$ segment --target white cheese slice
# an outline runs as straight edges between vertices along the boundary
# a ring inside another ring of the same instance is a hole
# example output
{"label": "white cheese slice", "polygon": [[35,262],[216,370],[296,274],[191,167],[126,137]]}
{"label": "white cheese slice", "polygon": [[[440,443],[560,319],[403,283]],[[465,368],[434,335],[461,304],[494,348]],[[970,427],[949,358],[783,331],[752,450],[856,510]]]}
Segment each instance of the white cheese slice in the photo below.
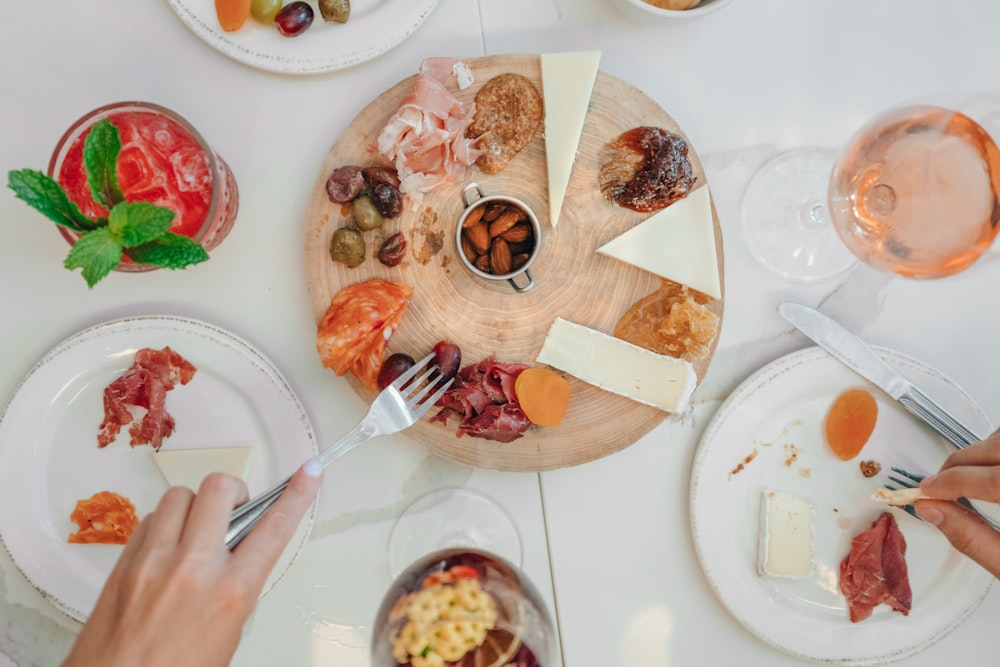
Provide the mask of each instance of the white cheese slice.
{"label": "white cheese slice", "polygon": [[593,88],[596,79],[601,51],[585,51],[541,54],[541,65],[545,114],[544,129],[548,175],[550,223],[553,228],[557,225],[569,181]]}
{"label": "white cheese slice", "polygon": [[205,477],[214,472],[224,472],[240,478],[245,482],[252,462],[253,447],[235,447],[161,450],[153,454],[154,460],[169,486],[185,486],[196,492]]}
{"label": "white cheese slice", "polygon": [[721,292],[713,215],[708,185],[695,190],[596,250],[601,253],[694,289],[717,299],[721,298]]}
{"label": "white cheese slice", "polygon": [[696,385],[697,375],[692,365],[687,361],[655,353],[623,340],[557,317],[548,331],[537,361],[554,367],[600,388],[673,413],[685,410]]}
{"label": "white cheese slice", "polygon": [[777,491],[763,490],[760,511],[757,571],[759,575],[796,579],[802,578],[812,572],[815,566],[813,548],[813,534],[814,510],[811,504],[797,497]]}

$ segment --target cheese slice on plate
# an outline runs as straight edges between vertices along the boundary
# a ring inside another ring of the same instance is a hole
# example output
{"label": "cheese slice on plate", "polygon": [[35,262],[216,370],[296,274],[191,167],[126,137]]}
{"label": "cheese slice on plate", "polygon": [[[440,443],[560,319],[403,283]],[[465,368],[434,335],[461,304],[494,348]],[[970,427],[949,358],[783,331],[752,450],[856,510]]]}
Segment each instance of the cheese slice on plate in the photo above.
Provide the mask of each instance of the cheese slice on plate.
{"label": "cheese slice on plate", "polygon": [[548,331],[537,361],[561,370],[600,388],[672,413],[686,410],[697,381],[696,371],[689,362],[673,357],[657,354],[623,340],[557,317]]}
{"label": "cheese slice on plate", "polygon": [[814,510],[811,504],[797,497],[778,491],[764,490],[762,494],[759,526],[757,571],[759,575],[796,579],[804,577],[814,570],[813,535]]}
{"label": "cheese slice on plate", "polygon": [[601,56],[600,51],[541,54],[541,65],[545,114],[544,129],[548,175],[550,223],[553,228],[557,225],[576,155]]}
{"label": "cheese slice on plate", "polygon": [[704,293],[716,299],[721,299],[721,286],[719,276],[714,223],[709,189],[707,185],[695,190],[596,250],[601,253]]}
{"label": "cheese slice on plate", "polygon": [[169,486],[185,486],[196,492],[205,477],[214,472],[224,472],[240,478],[246,481],[253,455],[253,447],[240,447],[161,450],[153,453],[153,458]]}

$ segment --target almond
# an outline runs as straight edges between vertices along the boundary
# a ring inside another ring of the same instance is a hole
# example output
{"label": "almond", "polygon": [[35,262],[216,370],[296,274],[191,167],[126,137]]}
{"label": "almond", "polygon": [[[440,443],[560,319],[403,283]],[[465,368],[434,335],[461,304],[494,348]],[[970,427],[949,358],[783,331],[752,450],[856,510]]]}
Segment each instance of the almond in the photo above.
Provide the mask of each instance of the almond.
{"label": "almond", "polygon": [[497,202],[492,202],[486,205],[486,209],[483,218],[486,222],[491,222],[495,220],[505,211],[507,207],[505,204]]}
{"label": "almond", "polygon": [[490,244],[490,237],[486,225],[478,222],[476,225],[468,227],[463,230],[463,234],[468,240],[477,254],[484,254],[489,250]]}
{"label": "almond", "polygon": [[489,255],[480,255],[473,264],[479,270],[485,273],[490,273]]}
{"label": "almond", "polygon": [[494,275],[504,275],[508,273],[512,270],[512,258],[507,242],[499,238],[494,240],[490,252],[489,256],[491,271]]}
{"label": "almond", "polygon": [[462,228],[469,228],[479,223],[482,219],[485,212],[486,205],[481,205],[471,210],[463,221]]}
{"label": "almond", "polygon": [[519,269],[525,265],[530,257],[530,255],[526,253],[521,253],[513,256],[512,261],[512,269],[510,270],[515,270]]}
{"label": "almond", "polygon": [[[530,224],[519,222],[509,229],[501,233],[501,237],[508,242],[517,243],[522,243],[526,241],[532,232]],[[490,230],[492,233],[492,224]]]}
{"label": "almond", "polygon": [[496,220],[490,223],[489,228],[489,234],[492,239],[499,236],[513,227],[522,217],[520,211],[514,209],[510,209],[501,214]]}
{"label": "almond", "polygon": [[473,248],[466,235],[463,234],[461,238],[461,251],[469,263],[474,263],[478,255]]}

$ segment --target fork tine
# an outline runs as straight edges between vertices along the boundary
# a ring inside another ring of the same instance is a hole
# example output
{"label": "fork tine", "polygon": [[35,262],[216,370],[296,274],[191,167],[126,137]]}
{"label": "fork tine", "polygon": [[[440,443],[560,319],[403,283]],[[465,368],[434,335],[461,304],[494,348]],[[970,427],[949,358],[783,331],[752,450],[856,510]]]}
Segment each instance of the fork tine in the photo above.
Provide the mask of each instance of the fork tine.
{"label": "fork tine", "polygon": [[435,366],[430,366],[420,377],[412,381],[407,388],[407,392],[404,396],[408,403],[419,400],[419,396],[425,395],[425,390],[429,387],[434,387],[435,381],[428,381],[436,374],[440,375],[439,369]]}
{"label": "fork tine", "polygon": [[924,479],[924,475],[922,475],[911,473],[904,469],[897,467],[891,467],[891,470],[907,478],[917,485]]}
{"label": "fork tine", "polygon": [[432,395],[413,409],[418,418],[428,411],[432,406],[436,405],[438,401],[450,388],[454,381],[454,376],[446,382]]}
{"label": "fork tine", "polygon": [[[888,479],[892,482],[901,486],[905,488],[915,488],[916,484],[908,480],[903,480],[889,475]],[[890,486],[885,485],[887,489]],[[895,490],[894,488],[889,490]]]}
{"label": "fork tine", "polygon": [[[429,382],[420,388],[421,389],[406,399],[407,407],[414,411],[418,405],[422,403],[429,393],[441,386],[442,379],[439,379]],[[450,386],[452,380],[450,378],[445,384],[445,386]],[[436,371],[438,369],[432,369]]]}
{"label": "fork tine", "polygon": [[401,391],[404,385],[410,382],[418,372],[422,371],[435,356],[433,352],[416,363],[390,384],[398,390]]}

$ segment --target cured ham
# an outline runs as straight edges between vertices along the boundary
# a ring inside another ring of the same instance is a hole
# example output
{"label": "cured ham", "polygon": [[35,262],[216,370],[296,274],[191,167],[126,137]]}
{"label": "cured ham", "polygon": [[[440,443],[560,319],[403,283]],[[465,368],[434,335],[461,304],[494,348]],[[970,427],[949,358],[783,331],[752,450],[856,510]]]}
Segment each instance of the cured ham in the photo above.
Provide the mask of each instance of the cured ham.
{"label": "cured ham", "polygon": [[134,504],[129,499],[111,491],[102,491],[95,494],[90,499],[78,500],[70,518],[80,529],[75,533],[71,533],[68,538],[68,543],[91,544],[125,544],[139,523]]}
{"label": "cured ham", "polygon": [[[114,441],[123,426],[131,424],[129,430],[131,447],[149,443],[157,451],[161,446],[163,439],[171,435],[175,427],[174,419],[165,409],[166,394],[178,384],[187,384],[195,374],[197,368],[168,346],[160,350],[144,348],[136,352],[132,367],[106,387],[103,394],[104,418],[99,426],[98,445],[101,449]],[[135,421],[138,413],[143,413],[141,419]]]}
{"label": "cured ham", "polygon": [[531,423],[521,409],[514,390],[516,379],[520,372],[527,368],[527,364],[511,363],[499,363],[493,355],[476,364],[465,367],[458,374],[452,387],[437,403],[443,408],[432,418],[432,422],[447,422],[450,415],[456,415],[461,419],[456,436],[468,435],[503,442],[510,442],[518,438],[530,427]]}
{"label": "cured ham", "polygon": [[472,147],[472,140],[465,137],[466,130],[474,119],[474,104],[467,110],[445,86],[460,61],[452,58],[428,58],[422,62],[413,86],[377,137],[376,151],[395,166],[400,180],[399,188],[410,208],[414,208],[426,193],[441,185],[465,180],[467,167],[479,157],[480,152]]}
{"label": "cured ham", "polygon": [[413,293],[413,287],[405,283],[374,278],[342,288],[334,297],[317,330],[317,349],[324,367],[331,368],[339,376],[351,371],[365,386],[374,391],[378,390],[377,380],[387,342],[399,325]]}
{"label": "cured ham", "polygon": [[870,528],[853,539],[851,551],[840,565],[840,590],[847,599],[851,622],[859,622],[871,616],[873,609],[883,603],[907,616],[912,606],[912,596],[905,559],[906,542],[891,513],[883,512]]}

